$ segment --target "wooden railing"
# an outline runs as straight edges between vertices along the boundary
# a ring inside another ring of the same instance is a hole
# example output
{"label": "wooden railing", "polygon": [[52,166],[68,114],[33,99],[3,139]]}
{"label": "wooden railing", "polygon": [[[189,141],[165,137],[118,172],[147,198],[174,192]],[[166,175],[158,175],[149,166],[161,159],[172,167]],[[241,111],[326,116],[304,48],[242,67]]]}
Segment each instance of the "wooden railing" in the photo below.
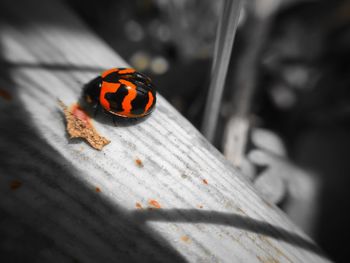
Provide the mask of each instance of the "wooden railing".
{"label": "wooden railing", "polygon": [[0,50],[1,61],[0,84],[0,175],[1,251],[2,259],[24,262],[264,262],[329,262],[314,243],[295,226],[288,219],[281,211],[261,198],[246,179],[226,161],[222,155],[183,117],[159,94],[156,110],[143,122],[115,126],[109,118],[98,118],[94,123],[97,130],[112,141],[101,151],[95,150],[79,139],[72,140],[67,136],[64,117],[57,98],[69,105],[79,99],[83,85],[106,68],[126,66],[125,62],[110,48],[94,34],[60,1],[1,1]]}

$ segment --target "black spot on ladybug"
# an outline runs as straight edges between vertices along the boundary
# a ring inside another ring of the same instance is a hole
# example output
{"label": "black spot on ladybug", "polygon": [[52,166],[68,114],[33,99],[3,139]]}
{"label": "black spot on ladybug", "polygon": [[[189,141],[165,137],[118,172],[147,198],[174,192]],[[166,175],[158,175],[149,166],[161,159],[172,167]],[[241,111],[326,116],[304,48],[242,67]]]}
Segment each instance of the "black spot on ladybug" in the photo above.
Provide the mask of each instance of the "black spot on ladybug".
{"label": "black spot on ladybug", "polygon": [[[132,104],[132,108],[131,112],[136,115],[142,114],[143,113],[145,108],[147,104],[149,99],[148,98],[148,94],[142,91],[138,91],[138,96],[132,101],[131,106]],[[141,93],[143,94],[139,96],[139,93]]]}
{"label": "black spot on ladybug", "polygon": [[121,87],[114,93],[107,93],[105,96],[105,98],[109,101],[111,110],[116,112],[124,110],[122,106],[122,103],[125,97],[128,93],[128,91],[125,87]]}
{"label": "black spot on ladybug", "polygon": [[121,75],[120,75],[116,72],[112,72],[114,73],[111,73],[104,77],[103,80],[104,81],[111,83],[117,83],[119,80]]}
{"label": "black spot on ladybug", "polygon": [[140,118],[149,114],[154,108],[156,101],[156,93],[154,85],[149,77],[130,68],[113,68],[102,73],[100,77],[98,77],[89,83],[84,90],[84,95],[85,101],[92,105],[97,109],[101,106],[106,113],[125,118]]}

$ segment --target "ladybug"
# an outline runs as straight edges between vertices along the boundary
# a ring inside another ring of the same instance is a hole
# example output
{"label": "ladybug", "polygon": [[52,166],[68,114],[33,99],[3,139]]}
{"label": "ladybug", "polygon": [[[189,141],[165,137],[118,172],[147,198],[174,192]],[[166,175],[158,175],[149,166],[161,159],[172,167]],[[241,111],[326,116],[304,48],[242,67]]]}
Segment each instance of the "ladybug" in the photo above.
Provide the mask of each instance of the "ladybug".
{"label": "ladybug", "polygon": [[138,118],[143,117],[151,113],[155,106],[156,102],[156,93],[155,88],[150,78],[132,68],[113,68],[102,72],[102,74],[90,82],[84,89],[84,97],[87,103],[94,106],[95,109],[102,107],[105,112],[121,117],[128,118]]}

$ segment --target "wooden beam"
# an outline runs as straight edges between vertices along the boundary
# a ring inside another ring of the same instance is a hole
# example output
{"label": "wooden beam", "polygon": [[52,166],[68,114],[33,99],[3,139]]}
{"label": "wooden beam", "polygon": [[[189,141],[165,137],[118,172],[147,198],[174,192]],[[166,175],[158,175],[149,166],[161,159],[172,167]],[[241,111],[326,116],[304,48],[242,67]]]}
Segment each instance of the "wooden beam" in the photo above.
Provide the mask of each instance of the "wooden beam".
{"label": "wooden beam", "polygon": [[1,240],[0,245],[2,260],[52,262],[242,262],[329,262],[314,243],[286,218],[280,210],[261,199],[253,188],[193,126],[159,95],[156,110],[143,122],[115,126],[109,118],[100,117],[93,123],[98,131],[112,141],[101,151],[96,151],[80,140],[70,140],[67,135],[62,111],[58,105],[57,98],[68,104],[78,101],[83,86],[105,68],[127,66],[118,55],[93,33],[60,1],[33,0],[29,1],[1,1],[0,46],[1,67],[0,78],[0,226]]}

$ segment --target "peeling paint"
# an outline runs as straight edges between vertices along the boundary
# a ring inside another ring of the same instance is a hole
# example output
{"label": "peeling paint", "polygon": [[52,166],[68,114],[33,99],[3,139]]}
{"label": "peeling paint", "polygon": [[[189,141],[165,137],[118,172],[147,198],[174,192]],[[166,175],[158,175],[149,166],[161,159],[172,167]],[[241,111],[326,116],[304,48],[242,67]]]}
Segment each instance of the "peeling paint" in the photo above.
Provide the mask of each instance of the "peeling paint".
{"label": "peeling paint", "polygon": [[110,140],[106,139],[105,137],[101,136],[93,126],[87,113],[82,110],[78,104],[74,104],[70,107],[67,107],[62,101],[58,100],[59,105],[60,105],[64,112],[65,117],[67,122],[67,131],[71,138],[83,138],[94,148],[101,151],[104,146],[110,143]]}

